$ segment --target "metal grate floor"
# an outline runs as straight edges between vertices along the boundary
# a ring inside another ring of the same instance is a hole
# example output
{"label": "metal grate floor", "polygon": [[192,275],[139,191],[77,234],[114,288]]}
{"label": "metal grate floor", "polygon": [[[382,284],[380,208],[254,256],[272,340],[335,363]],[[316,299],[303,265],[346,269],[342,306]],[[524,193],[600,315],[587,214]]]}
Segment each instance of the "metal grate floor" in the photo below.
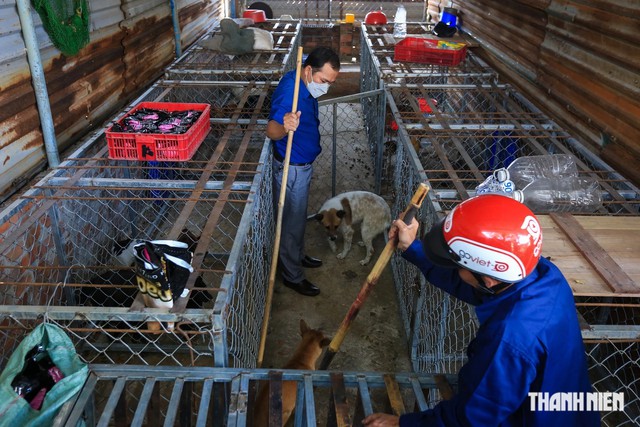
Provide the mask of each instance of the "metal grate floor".
{"label": "metal grate floor", "polygon": [[413,373],[343,372],[283,370],[162,367],[91,365],[89,378],[80,393],[58,415],[56,425],[75,426],[83,416],[87,426],[128,425],[191,425],[202,426],[211,425],[242,426],[251,425],[257,385],[266,381],[269,385],[271,406],[270,425],[282,425],[279,405],[283,381],[293,381],[297,383],[296,409],[292,415],[295,426],[315,426],[326,420],[327,425],[359,425],[361,419],[374,412],[382,411],[399,414],[415,410],[426,410],[442,399],[450,398],[456,380],[456,376]]}

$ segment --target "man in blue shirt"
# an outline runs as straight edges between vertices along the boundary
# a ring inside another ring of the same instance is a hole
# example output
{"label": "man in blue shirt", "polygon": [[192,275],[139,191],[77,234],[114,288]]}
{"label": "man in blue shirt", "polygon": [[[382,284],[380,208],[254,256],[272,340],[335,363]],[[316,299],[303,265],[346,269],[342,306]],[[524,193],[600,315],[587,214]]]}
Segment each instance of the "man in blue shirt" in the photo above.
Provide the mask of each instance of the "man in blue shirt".
{"label": "man in blue shirt", "polygon": [[409,227],[401,221],[394,221],[389,238],[398,238],[398,246],[404,258],[418,266],[429,282],[475,307],[480,326],[476,336],[467,349],[468,360],[458,374],[458,392],[452,399],[441,402],[432,409],[419,413],[409,413],[399,417],[383,414],[373,414],[363,420],[364,426],[539,426],[543,427],[600,426],[599,413],[582,411],[537,411],[531,404],[530,392],[555,393],[567,392],[586,393],[592,391],[587,372],[586,358],[571,289],[559,270],[547,259],[541,258],[542,232],[537,218],[526,206],[508,197],[499,195],[481,195],[461,203],[442,221],[435,224],[422,240],[415,240],[419,223],[414,219]]}
{"label": "man in blue shirt", "polygon": [[[308,196],[313,169],[312,164],[321,151],[319,127],[318,105],[317,98],[325,94],[331,84],[335,82],[340,68],[339,56],[332,49],[320,47],[313,50],[305,60],[299,82],[295,81],[295,71],[288,72],[281,80],[273,95],[266,135],[273,141],[273,178],[274,202],[276,207],[280,196],[283,172],[283,166],[289,131],[294,131],[292,144],[285,202],[283,207],[282,230],[279,257],[279,265],[284,285],[304,295],[313,296],[320,294],[319,288],[305,278],[303,267],[313,268],[322,266],[321,260],[307,256],[304,252],[304,237],[306,225]],[[299,86],[297,113],[292,112],[295,85]]]}

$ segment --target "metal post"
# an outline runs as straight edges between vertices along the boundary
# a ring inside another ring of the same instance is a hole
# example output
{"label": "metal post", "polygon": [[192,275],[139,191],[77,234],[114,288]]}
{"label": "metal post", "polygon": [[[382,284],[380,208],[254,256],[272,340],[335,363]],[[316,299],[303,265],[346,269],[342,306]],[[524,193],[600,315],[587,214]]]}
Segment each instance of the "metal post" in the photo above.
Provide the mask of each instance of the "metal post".
{"label": "metal post", "polygon": [[384,138],[385,136],[386,102],[386,91],[384,90],[384,82],[380,81],[380,85],[381,93],[376,97],[378,102],[378,116],[376,121],[371,128],[372,133],[376,129],[374,134],[376,138],[374,143],[376,144],[375,172],[375,193],[380,194],[381,190],[382,170],[385,142]]}
{"label": "metal post", "polygon": [[337,103],[334,103],[333,106],[332,141],[332,197],[336,196],[336,190],[337,158]]}
{"label": "metal post", "polygon": [[41,59],[30,8],[30,4],[28,0],[16,0],[17,7],[23,36],[27,52],[27,56],[31,74],[40,120],[48,163],[51,168],[57,167],[60,164],[57,144],[48,95]]}
{"label": "metal post", "polygon": [[182,56],[181,43],[180,38],[181,40],[180,29],[179,16],[179,12],[176,8],[175,2],[174,0],[170,0],[170,5],[174,30],[175,46],[176,57],[178,58]]}

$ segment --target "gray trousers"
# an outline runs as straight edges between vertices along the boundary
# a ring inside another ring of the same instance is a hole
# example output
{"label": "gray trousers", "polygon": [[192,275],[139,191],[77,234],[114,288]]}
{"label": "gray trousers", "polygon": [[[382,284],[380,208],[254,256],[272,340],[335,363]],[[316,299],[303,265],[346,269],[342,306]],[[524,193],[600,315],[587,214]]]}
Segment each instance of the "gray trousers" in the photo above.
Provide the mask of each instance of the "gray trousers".
{"label": "gray trousers", "polygon": [[[283,279],[296,283],[300,282],[305,279],[304,273],[301,263],[304,256],[304,239],[307,217],[308,196],[313,169],[313,165],[297,166],[289,165],[288,178],[285,201],[283,208],[282,224],[279,255],[279,266]],[[273,158],[273,187],[274,207],[277,215],[283,172],[283,163]]]}

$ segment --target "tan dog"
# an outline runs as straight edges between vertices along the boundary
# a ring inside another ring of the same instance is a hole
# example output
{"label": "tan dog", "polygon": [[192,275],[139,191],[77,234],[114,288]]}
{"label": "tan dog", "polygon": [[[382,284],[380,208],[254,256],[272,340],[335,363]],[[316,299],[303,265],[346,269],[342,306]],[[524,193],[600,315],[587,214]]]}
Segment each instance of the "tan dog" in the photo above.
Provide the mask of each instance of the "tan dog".
{"label": "tan dog", "polygon": [[[322,349],[328,345],[332,341],[321,332],[310,328],[302,318],[300,321],[300,331],[302,339],[289,361],[284,365],[284,369],[305,370],[315,370],[315,363],[322,353]],[[284,381],[282,385],[282,425],[285,425],[293,412],[296,403],[297,383],[294,381]],[[254,427],[268,427],[268,405],[269,401],[268,390],[268,384],[263,384],[256,399],[256,404],[254,414]]]}
{"label": "tan dog", "polygon": [[373,193],[364,191],[353,191],[340,194],[326,201],[315,217],[327,230],[330,248],[335,253],[337,249],[335,241],[339,232],[344,238],[344,246],[342,252],[337,255],[337,259],[344,259],[351,248],[352,239],[354,232],[353,225],[360,224],[362,240],[360,244],[366,247],[366,257],[360,261],[361,266],[368,264],[374,251],[372,241],[377,235],[383,233],[391,223],[391,216],[389,207],[385,200]]}

